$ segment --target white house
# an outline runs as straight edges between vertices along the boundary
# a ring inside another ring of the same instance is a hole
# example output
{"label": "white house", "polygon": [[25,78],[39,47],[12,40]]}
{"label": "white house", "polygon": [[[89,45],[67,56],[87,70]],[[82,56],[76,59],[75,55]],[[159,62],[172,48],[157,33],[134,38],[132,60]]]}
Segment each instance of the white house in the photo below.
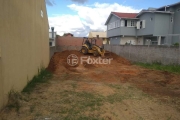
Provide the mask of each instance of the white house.
{"label": "white house", "polygon": [[[49,32],[49,46],[55,46],[56,34],[56,32]],[[54,34],[53,35],[53,33],[54,33]]]}

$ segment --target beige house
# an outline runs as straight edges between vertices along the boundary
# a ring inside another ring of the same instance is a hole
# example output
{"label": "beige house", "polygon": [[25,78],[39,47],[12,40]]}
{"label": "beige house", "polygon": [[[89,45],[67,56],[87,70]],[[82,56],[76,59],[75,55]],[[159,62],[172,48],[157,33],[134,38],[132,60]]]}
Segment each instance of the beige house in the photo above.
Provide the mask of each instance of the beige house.
{"label": "beige house", "polygon": [[109,39],[107,37],[107,33],[105,32],[89,32],[89,33],[88,37],[91,38],[101,38],[103,40],[103,44],[109,44]]}
{"label": "beige house", "polygon": [[48,23],[46,7],[45,0],[0,0],[0,58],[0,110],[7,103],[8,93],[10,90],[21,91],[26,85],[28,81],[32,79],[34,75],[36,75],[41,67],[47,67],[49,60],[49,30],[48,32],[49,27]]}

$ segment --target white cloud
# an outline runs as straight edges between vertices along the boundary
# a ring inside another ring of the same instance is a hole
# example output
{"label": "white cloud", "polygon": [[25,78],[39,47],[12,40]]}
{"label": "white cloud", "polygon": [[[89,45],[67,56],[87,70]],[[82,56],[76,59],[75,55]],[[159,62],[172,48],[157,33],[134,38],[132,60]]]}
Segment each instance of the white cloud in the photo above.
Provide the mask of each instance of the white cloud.
{"label": "white cloud", "polygon": [[94,31],[104,31],[106,30],[106,26],[104,25],[111,11],[122,12],[138,12],[141,10],[137,9],[132,8],[134,7],[128,6],[124,6],[116,3],[112,4],[105,3],[99,4],[101,3],[95,3],[95,4],[88,6],[79,5],[75,4],[68,5],[69,8],[73,11],[77,12],[77,15],[57,15],[53,17],[49,17],[49,22],[50,26],[54,26],[56,32],[57,30],[58,34],[61,34],[65,32],[70,32],[74,34],[76,36],[86,36],[91,30]]}
{"label": "white cloud", "polygon": [[71,1],[83,4],[84,3],[88,1],[89,0],[71,0]]}

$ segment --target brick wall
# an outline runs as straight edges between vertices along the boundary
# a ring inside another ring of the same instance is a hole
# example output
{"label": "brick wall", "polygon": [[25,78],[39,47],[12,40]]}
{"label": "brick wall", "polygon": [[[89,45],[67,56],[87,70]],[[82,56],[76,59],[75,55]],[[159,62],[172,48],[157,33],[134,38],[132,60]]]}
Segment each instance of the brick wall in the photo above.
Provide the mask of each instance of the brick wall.
{"label": "brick wall", "polygon": [[[83,38],[81,37],[70,37],[58,36],[56,39],[56,46],[82,46],[82,44]],[[97,45],[101,46],[103,44],[103,40],[101,39],[95,39],[97,40],[96,43]]]}

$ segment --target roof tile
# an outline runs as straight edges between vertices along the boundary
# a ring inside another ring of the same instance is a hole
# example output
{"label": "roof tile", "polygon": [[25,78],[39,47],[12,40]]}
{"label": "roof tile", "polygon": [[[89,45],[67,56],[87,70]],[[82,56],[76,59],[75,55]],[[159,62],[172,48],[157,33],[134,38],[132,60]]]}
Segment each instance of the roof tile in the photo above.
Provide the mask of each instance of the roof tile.
{"label": "roof tile", "polygon": [[137,18],[135,17],[139,14],[137,13],[123,13],[117,12],[113,12],[111,13],[121,18]]}

